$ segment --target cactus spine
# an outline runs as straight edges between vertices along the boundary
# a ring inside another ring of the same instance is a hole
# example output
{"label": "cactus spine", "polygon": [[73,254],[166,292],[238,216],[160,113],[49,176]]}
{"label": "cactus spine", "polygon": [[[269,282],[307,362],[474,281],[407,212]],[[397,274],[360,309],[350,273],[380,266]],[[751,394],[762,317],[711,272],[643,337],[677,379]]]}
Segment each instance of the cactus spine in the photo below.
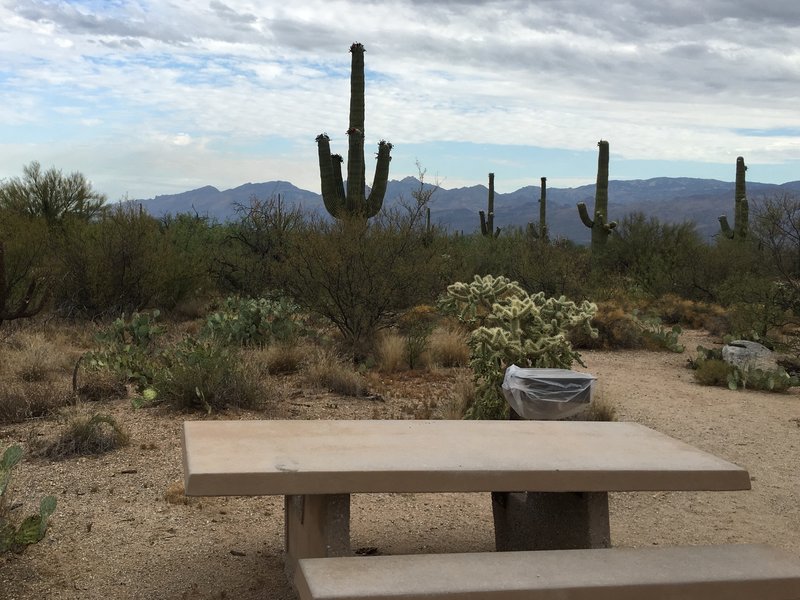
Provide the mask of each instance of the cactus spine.
{"label": "cactus spine", "polygon": [[490,236],[498,237],[500,232],[500,228],[494,229],[494,173],[489,173],[489,184],[488,199],[487,214],[483,211],[479,211],[480,225],[482,236],[492,237]]}
{"label": "cactus spine", "polygon": [[592,256],[596,258],[602,251],[610,233],[616,226],[616,222],[608,222],[608,194],[609,172],[609,141],[600,140],[598,144],[599,150],[595,200],[594,213],[594,220],[590,219],[585,203],[581,202],[577,205],[580,217],[585,226],[591,229],[591,248]]}
{"label": "cactus spine", "polygon": [[383,202],[387,186],[392,144],[383,140],[378,144],[377,164],[371,193],[366,197],[365,188],[364,130],[365,111],[364,92],[365,87],[364,68],[364,46],[359,43],[353,43],[350,49],[352,55],[351,78],[351,92],[348,137],[347,187],[345,191],[341,168],[343,160],[341,156],[330,152],[330,140],[326,133],[320,134],[317,138],[322,194],[326,210],[334,217],[357,216],[365,218],[372,218],[379,212]]}
{"label": "cactus spine", "polygon": [[746,239],[749,227],[749,207],[746,195],[746,180],[745,173],[747,169],[743,157],[737,157],[736,166],[735,197],[735,219],[733,231],[729,225],[725,214],[719,217],[722,232],[725,237],[729,239],[736,239],[742,241]]}

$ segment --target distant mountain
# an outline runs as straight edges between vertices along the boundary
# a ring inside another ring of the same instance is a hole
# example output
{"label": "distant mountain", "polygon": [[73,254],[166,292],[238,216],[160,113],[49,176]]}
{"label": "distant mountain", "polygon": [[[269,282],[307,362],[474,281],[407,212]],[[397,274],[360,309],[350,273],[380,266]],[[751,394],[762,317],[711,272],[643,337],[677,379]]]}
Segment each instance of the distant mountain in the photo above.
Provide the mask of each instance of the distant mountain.
{"label": "distant mountain", "polygon": [[[725,213],[732,221],[734,205],[734,183],[707,179],[661,177],[643,180],[609,181],[609,218],[618,221],[631,212],[640,212],[668,223],[695,222],[698,232],[708,240],[719,231],[718,217]],[[300,207],[306,211],[326,215],[321,195],[297,187],[286,181],[272,181],[263,183],[250,183],[225,191],[208,186],[174,195],[164,195],[139,201],[148,212],[155,216],[189,212],[207,216],[222,221],[237,218],[236,206],[247,204],[253,196],[263,200],[279,195],[287,206]],[[486,209],[488,189],[484,184],[456,189],[436,188],[430,204],[432,221],[452,231],[473,232],[479,229],[478,211]],[[572,188],[547,188],[547,222],[551,236],[568,238],[579,243],[588,243],[591,234],[579,219],[576,204],[585,201],[591,211],[593,207],[595,184]],[[527,186],[510,193],[495,195],[495,225],[502,228],[523,227],[529,222],[538,221],[540,186]],[[402,180],[392,180],[387,185],[386,204],[391,205],[404,199],[410,201],[421,183],[415,177],[407,177]],[[747,191],[750,199],[784,193],[800,194],[800,180],[779,185],[747,182]]]}

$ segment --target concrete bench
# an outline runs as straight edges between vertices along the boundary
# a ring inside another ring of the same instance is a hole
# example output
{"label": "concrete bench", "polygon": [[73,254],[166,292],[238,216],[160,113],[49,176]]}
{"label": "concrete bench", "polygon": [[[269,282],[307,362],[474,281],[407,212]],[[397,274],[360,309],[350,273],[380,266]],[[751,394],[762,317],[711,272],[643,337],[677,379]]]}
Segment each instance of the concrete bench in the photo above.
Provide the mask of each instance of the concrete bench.
{"label": "concrete bench", "polygon": [[497,550],[544,550],[609,547],[608,491],[745,490],[751,488],[747,470],[636,423],[529,421],[389,421],[380,420],[330,421],[273,420],[269,421],[190,421],[184,423],[183,446],[185,492],[191,496],[285,495],[286,567],[290,576],[298,559],[350,555],[350,494],[360,493],[492,492],[496,545]]}
{"label": "concrete bench", "polygon": [[621,549],[540,551],[302,559],[295,575],[295,584],[300,600],[433,600],[440,599],[531,600],[800,600],[800,562],[780,550],[761,545],[723,545],[712,546]]}

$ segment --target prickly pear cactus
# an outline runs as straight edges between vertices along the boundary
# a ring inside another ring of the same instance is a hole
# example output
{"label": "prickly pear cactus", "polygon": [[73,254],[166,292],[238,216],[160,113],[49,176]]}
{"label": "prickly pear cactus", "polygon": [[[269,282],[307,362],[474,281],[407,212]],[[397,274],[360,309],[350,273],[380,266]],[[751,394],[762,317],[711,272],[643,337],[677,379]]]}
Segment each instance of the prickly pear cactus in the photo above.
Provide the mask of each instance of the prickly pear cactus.
{"label": "prickly pear cactus", "polygon": [[17,528],[6,516],[7,492],[12,469],[20,462],[22,455],[21,446],[15,445],[7,448],[0,460],[0,553],[8,551],[21,551],[28,545],[40,541],[46,533],[48,519],[56,509],[56,498],[52,496],[47,496],[41,500],[38,514],[27,516]]}
{"label": "prickly pear cactus", "polygon": [[574,350],[566,335],[572,328],[583,327],[594,335],[590,322],[597,309],[596,305],[586,301],[578,304],[564,297],[548,299],[542,291],[531,296],[516,283],[506,278],[489,276],[477,277],[469,284],[459,282],[448,287],[446,295],[440,300],[440,309],[453,315],[472,329],[469,341],[474,381],[476,385],[476,401],[467,413],[467,418],[486,419],[506,418],[508,409],[500,388],[506,368],[512,364],[522,367],[557,368],[570,368],[575,360],[581,364],[579,353]]}

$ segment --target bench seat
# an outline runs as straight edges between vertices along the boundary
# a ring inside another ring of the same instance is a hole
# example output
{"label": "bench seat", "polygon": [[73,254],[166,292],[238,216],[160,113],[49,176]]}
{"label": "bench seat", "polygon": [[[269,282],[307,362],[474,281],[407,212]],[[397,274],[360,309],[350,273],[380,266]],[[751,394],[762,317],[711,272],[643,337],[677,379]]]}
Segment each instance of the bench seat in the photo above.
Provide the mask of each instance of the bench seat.
{"label": "bench seat", "polygon": [[300,600],[432,600],[436,599],[565,600],[800,600],[800,563],[785,552],[764,545],[721,545],[653,548],[627,548],[361,557],[312,558],[300,560],[294,577]]}

